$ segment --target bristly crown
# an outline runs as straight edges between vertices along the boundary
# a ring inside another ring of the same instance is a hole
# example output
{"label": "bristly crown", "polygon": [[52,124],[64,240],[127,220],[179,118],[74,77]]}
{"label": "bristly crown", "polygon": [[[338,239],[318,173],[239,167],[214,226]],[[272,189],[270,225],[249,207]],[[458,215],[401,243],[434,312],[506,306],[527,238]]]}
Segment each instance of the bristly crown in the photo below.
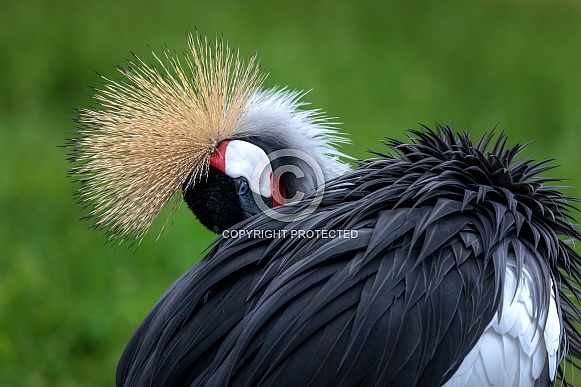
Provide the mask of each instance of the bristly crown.
{"label": "bristly crown", "polygon": [[267,76],[260,73],[255,55],[245,62],[223,39],[217,38],[213,46],[206,38],[188,33],[188,50],[181,59],[167,49],[161,58],[152,52],[157,66],[148,65],[136,55],[126,68],[118,68],[124,78],[114,80],[104,77],[102,89],[96,89],[93,97],[98,105],[95,109],[79,109],[77,137],[69,140],[66,146],[70,151],[70,161],[78,164],[69,172],[80,181],[79,200],[89,209],[86,217],[94,221],[93,227],[107,230],[108,238],[122,241],[128,238],[141,239],[163,207],[174,197],[184,184],[191,184],[204,175],[209,167],[209,158],[220,142],[230,137],[242,123],[251,98]]}

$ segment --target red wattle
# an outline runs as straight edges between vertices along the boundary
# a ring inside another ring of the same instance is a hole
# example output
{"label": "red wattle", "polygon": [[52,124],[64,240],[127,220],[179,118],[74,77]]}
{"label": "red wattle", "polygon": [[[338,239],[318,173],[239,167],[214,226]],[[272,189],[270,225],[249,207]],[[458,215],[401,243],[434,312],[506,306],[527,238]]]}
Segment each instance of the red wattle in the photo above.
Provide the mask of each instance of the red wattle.
{"label": "red wattle", "polygon": [[274,181],[272,173],[271,172],[270,178],[272,194],[273,204],[273,208],[281,205],[287,202],[285,197],[286,193],[284,187],[281,183],[280,181],[280,177],[275,181]]}
{"label": "red wattle", "polygon": [[226,161],[225,162],[226,149],[229,142],[230,141],[224,141],[219,144],[219,145],[215,152],[214,152],[210,158],[210,165],[225,173]]}

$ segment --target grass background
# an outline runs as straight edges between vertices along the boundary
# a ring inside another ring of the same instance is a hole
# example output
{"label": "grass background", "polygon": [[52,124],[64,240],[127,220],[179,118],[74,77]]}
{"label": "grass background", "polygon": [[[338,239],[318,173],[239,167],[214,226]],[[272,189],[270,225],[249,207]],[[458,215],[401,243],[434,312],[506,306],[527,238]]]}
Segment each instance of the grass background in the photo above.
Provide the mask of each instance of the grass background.
{"label": "grass background", "polygon": [[143,55],[167,46],[181,52],[185,46],[185,32],[195,28],[212,36],[220,33],[249,56],[256,49],[264,67],[270,74],[266,85],[289,85],[291,89],[312,90],[305,98],[339,120],[354,144],[343,151],[360,158],[386,137],[404,138],[404,130],[424,125],[449,124],[459,131],[468,129],[476,138],[497,125],[509,135],[510,143],[536,141],[529,150],[540,152],[537,158],[554,158],[561,167],[549,174],[570,178],[570,195],[581,197],[581,2],[574,0],[394,2],[367,1],[211,1],[98,1],[3,1],[0,13],[0,307],[0,386],[112,386],[116,363],[131,334],[164,290],[197,260],[214,235],[204,230],[182,205],[171,227],[155,242],[162,221],[157,222],[137,250],[105,245],[101,233],[87,230],[88,223],[79,221],[80,209],[71,196],[75,187],[67,177],[66,151],[59,147],[74,128],[72,108],[91,104],[87,86],[100,83],[94,71],[116,77],[115,65],[123,65],[131,50]]}

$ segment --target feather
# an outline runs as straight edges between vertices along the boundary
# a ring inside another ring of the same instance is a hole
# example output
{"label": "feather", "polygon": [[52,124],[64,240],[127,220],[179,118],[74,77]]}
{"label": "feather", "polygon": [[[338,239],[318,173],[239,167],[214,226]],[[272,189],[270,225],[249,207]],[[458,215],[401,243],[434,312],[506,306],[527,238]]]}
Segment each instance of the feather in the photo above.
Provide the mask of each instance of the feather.
{"label": "feather", "polygon": [[147,64],[137,55],[126,69],[118,68],[125,79],[114,80],[103,77],[105,86],[94,93],[97,109],[80,109],[78,121],[82,128],[77,132],[78,137],[69,141],[72,161],[78,164],[70,173],[80,178],[79,199],[91,208],[87,217],[95,219],[94,228],[109,228],[108,234],[111,239],[141,238],[161,210],[184,184],[192,184],[207,173],[209,158],[220,142],[232,136],[236,130],[251,98],[265,76],[259,73],[255,56],[246,62],[220,38],[212,47],[207,39],[188,34],[188,51],[181,60],[169,50],[164,52],[166,62],[152,52],[157,67]]}
{"label": "feather", "polygon": [[[574,327],[580,320],[580,309],[567,298],[567,291],[581,298],[579,278],[581,259],[563,239],[581,240],[567,215],[566,197],[538,182],[539,165],[521,161],[511,164],[523,147],[508,148],[503,136],[489,153],[490,136],[473,146],[466,135],[455,135],[447,128],[417,132],[407,145],[392,140],[390,151],[327,183],[319,208],[307,218],[288,223],[273,221],[264,213],[235,226],[238,230],[270,227],[277,230],[358,230],[358,238],[243,238],[217,241],[208,255],[181,278],[164,295],[130,341],[118,368],[118,385],[138,385],[140,380],[160,385],[192,384],[275,385],[398,385],[449,386],[493,383],[546,385],[555,380],[558,361],[581,354],[581,335]],[[298,203],[275,209],[288,215],[301,210],[306,204]]]}

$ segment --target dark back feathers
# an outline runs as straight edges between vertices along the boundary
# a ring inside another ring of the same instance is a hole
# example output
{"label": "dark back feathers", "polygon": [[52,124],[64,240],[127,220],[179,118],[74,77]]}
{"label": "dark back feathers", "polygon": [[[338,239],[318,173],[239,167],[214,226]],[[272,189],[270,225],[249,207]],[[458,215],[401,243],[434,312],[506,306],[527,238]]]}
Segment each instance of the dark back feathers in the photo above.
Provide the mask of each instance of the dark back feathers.
{"label": "dark back feathers", "polygon": [[[580,322],[580,310],[574,300],[579,298],[581,259],[567,243],[580,237],[572,223],[570,199],[562,195],[549,179],[537,176],[548,168],[545,163],[524,158],[516,160],[524,146],[507,147],[504,134],[494,142],[489,135],[473,146],[466,134],[456,135],[447,127],[412,132],[409,143],[388,141],[389,153],[376,153],[377,158],[361,162],[359,168],[329,182],[321,205],[309,218],[291,223],[277,222],[263,213],[236,225],[234,229],[286,231],[287,237],[218,239],[209,253],[168,289],[135,333],[119,362],[117,385],[224,385],[329,386],[442,385],[455,371],[501,306],[504,274],[507,261],[531,272],[537,285],[532,294],[539,319],[548,307],[552,278],[568,340],[562,344],[562,356],[580,357],[581,335],[574,327]],[[290,238],[292,230],[355,230],[356,238]],[[305,202],[277,208],[279,212],[292,213],[309,204]]]}

